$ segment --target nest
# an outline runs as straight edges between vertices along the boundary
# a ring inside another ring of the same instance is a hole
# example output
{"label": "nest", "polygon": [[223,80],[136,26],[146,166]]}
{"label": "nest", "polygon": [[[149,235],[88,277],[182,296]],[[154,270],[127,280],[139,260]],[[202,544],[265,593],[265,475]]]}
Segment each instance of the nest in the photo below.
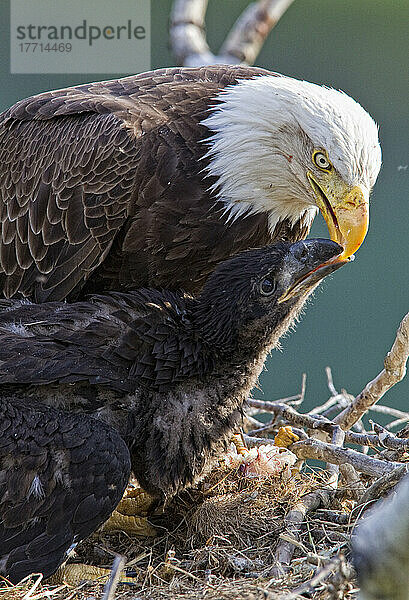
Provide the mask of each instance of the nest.
{"label": "nest", "polygon": [[[247,477],[240,468],[230,469],[219,467],[198,487],[183,494],[152,516],[152,522],[160,533],[156,538],[129,538],[125,533],[111,534],[98,533],[77,547],[75,560],[110,568],[114,552],[124,555],[132,572],[134,585],[119,585],[114,596],[116,600],[144,598],[156,600],[167,598],[178,600],[237,598],[248,599],[286,599],[288,592],[312,577],[317,566],[308,562],[308,552],[327,550],[330,555],[336,541],[333,534],[344,535],[345,525],[314,524],[313,518],[304,530],[295,555],[294,568],[280,578],[270,576],[280,535],[285,534],[285,515],[303,497],[322,486],[324,480],[320,474],[298,474],[288,479],[280,477],[258,478]],[[47,585],[34,577],[18,585],[0,587],[0,600],[41,600],[47,598],[58,600],[86,600],[102,598],[103,587],[96,583],[84,583],[77,587]],[[345,594],[334,598],[353,598]]]}

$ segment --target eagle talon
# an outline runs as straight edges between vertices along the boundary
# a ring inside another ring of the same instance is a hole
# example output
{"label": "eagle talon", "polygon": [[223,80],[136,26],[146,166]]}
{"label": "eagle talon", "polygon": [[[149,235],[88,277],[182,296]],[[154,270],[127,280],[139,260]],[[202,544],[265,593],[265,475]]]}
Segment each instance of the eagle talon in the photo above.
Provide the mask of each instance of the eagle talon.
{"label": "eagle talon", "polygon": [[279,428],[278,432],[274,440],[274,445],[279,447],[286,448],[290,446],[295,442],[299,441],[300,438],[293,432],[291,426],[285,426]]}
{"label": "eagle talon", "polygon": [[115,512],[118,512],[124,515],[132,516],[139,515],[146,516],[149,509],[154,502],[154,498],[151,496],[140,487],[128,486],[122,498],[117,507]]}
{"label": "eagle talon", "polygon": [[101,526],[100,531],[107,533],[123,531],[132,536],[150,537],[154,537],[157,533],[154,527],[149,523],[146,515],[150,507],[155,500],[141,488],[128,486],[122,499],[108,520]]}
{"label": "eagle talon", "polygon": [[117,511],[114,511],[109,519],[103,525],[100,529],[101,532],[106,533],[112,533],[121,531],[126,533],[131,536],[146,537],[155,537],[157,533],[156,529],[149,523],[146,516],[133,516],[125,515]]}
{"label": "eagle talon", "polygon": [[[80,563],[72,563],[74,564],[61,565],[58,569],[52,576],[47,579],[47,583],[54,585],[65,584],[75,587],[85,581],[92,581],[104,584],[106,584],[111,574],[111,569],[98,567],[97,566]],[[119,583],[128,584],[135,584],[135,578],[123,574],[120,579]]]}
{"label": "eagle talon", "polygon": [[245,456],[248,452],[248,450],[245,444],[243,436],[241,432],[237,433],[232,436],[231,441],[234,445],[238,454],[242,456]]}

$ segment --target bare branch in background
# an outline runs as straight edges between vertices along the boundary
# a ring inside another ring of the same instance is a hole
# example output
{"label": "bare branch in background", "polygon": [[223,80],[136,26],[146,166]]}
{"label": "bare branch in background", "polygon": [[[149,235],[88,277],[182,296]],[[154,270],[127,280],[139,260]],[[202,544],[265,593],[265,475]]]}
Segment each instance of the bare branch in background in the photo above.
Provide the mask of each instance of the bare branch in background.
{"label": "bare branch in background", "polygon": [[396,338],[390,352],[387,355],[384,361],[384,368],[378,376],[366,385],[362,392],[358,395],[348,408],[347,408],[333,420],[344,429],[348,429],[362,417],[372,405],[376,403],[390,388],[403,379],[406,373],[406,365],[409,355],[409,312],[401,322],[397,332]]}
{"label": "bare branch in background", "polygon": [[260,0],[249,5],[236,22],[227,37],[218,55],[212,53],[206,40],[205,25],[205,18],[208,0],[174,0],[170,21],[170,42],[172,50],[178,64],[185,66],[201,66],[220,63],[227,64],[235,64],[244,63],[250,65],[254,63],[265,41],[271,30],[294,0]]}
{"label": "bare branch in background", "polygon": [[234,62],[250,64],[254,63],[267,37],[271,30],[276,24],[287,9],[292,4],[293,0],[262,0],[258,2],[250,4],[235,23],[220,51],[221,57],[226,57],[227,62]]}
{"label": "bare branch in background", "polygon": [[178,64],[186,66],[197,66],[209,64],[216,62],[214,56],[211,52],[206,40],[205,29],[205,16],[208,4],[207,0],[175,0],[170,17],[170,24],[169,31],[171,48]]}

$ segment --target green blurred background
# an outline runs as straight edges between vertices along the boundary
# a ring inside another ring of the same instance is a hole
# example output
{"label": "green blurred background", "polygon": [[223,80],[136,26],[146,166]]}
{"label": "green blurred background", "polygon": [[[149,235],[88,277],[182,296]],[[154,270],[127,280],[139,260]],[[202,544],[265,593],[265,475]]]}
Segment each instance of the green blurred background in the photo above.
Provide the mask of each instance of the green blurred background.
{"label": "green blurred background", "polygon": [[[260,398],[275,399],[299,392],[302,373],[307,373],[306,409],[328,398],[324,369],[327,364],[332,367],[335,385],[356,395],[381,369],[384,356],[391,346],[400,320],[409,309],[408,244],[409,123],[408,110],[409,0],[326,0],[296,0],[270,35],[256,64],[285,74],[342,89],[358,100],[373,116],[379,124],[383,155],[383,167],[371,199],[371,223],[369,233],[353,264],[344,268],[321,286],[296,331],[283,340],[283,353],[274,352],[261,379],[262,390],[255,393]],[[63,87],[97,79],[114,78],[113,74],[43,75],[11,75],[9,69],[9,0],[1,0],[0,9],[1,54],[0,77],[0,110],[4,109],[19,99],[49,89]],[[247,4],[246,0],[210,0],[207,18],[208,40],[216,52],[228,30]],[[168,48],[167,29],[171,0],[152,0],[152,68],[173,65],[173,60]],[[409,377],[387,394],[385,403],[403,409],[408,407]],[[329,236],[324,223],[318,216],[312,232],[315,236]]]}

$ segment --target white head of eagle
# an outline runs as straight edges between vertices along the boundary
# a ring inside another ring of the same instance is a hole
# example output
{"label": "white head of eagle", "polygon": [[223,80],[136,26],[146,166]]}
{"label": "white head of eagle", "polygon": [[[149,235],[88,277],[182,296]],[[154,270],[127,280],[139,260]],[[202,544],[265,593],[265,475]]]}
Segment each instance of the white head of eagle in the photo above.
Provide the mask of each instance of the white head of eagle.
{"label": "white head of eagle", "polygon": [[221,91],[215,99],[217,103],[210,114],[202,123],[214,133],[205,142],[210,146],[206,156],[209,160],[207,172],[218,178],[213,190],[224,204],[232,220],[243,214],[268,212],[271,232],[280,220],[287,219],[293,224],[302,217],[309,226],[319,208],[325,218],[332,238],[345,246],[344,256],[350,256],[362,243],[368,227],[368,199],[381,167],[381,152],[376,123],[360,104],[341,91],[284,76],[264,75],[240,82]]}

